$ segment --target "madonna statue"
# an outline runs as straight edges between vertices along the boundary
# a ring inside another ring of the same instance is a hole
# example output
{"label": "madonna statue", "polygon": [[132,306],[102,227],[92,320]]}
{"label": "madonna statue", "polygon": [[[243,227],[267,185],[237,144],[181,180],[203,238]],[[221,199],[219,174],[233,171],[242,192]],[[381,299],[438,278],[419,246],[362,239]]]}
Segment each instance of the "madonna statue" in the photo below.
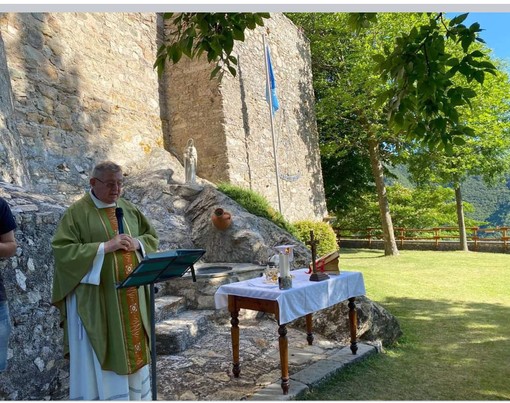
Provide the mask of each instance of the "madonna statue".
{"label": "madonna statue", "polygon": [[184,150],[184,157],[185,179],[185,183],[193,184],[196,183],[196,176],[197,158],[198,158],[196,149],[194,146],[194,141],[190,138],[187,143],[187,145]]}

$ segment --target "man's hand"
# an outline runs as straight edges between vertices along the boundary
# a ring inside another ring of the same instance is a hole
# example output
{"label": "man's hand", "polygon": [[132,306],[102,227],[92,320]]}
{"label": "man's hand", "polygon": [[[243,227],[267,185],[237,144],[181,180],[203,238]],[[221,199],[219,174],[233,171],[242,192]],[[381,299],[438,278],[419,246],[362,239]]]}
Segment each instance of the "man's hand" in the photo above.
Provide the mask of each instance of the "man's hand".
{"label": "man's hand", "polygon": [[127,234],[117,234],[114,238],[105,243],[104,248],[106,253],[113,252],[118,250],[133,251],[140,249],[140,245],[138,239],[134,238]]}

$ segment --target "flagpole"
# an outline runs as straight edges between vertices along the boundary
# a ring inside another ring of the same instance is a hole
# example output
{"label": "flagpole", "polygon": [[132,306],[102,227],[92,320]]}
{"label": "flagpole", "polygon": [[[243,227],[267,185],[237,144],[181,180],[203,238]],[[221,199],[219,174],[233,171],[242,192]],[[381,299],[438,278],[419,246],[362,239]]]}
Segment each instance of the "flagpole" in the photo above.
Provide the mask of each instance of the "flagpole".
{"label": "flagpole", "polygon": [[273,108],[271,88],[269,74],[269,67],[268,63],[267,52],[266,39],[265,34],[262,34],[263,38],[264,56],[265,65],[266,81],[266,86],[268,94],[268,99],[270,120],[272,139],[274,158],[277,191],[279,212],[282,214],[281,199],[279,181],[279,174],[277,158],[277,151],[275,138],[273,116]]}

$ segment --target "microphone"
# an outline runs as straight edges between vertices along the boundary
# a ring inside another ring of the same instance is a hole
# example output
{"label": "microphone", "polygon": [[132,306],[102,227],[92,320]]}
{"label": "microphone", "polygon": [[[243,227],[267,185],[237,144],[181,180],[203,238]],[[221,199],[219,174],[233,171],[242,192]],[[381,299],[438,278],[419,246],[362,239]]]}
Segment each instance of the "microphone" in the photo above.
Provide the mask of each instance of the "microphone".
{"label": "microphone", "polygon": [[119,234],[123,234],[124,233],[123,222],[123,210],[121,207],[117,207],[115,210],[115,215],[117,219],[118,227],[118,232]]}

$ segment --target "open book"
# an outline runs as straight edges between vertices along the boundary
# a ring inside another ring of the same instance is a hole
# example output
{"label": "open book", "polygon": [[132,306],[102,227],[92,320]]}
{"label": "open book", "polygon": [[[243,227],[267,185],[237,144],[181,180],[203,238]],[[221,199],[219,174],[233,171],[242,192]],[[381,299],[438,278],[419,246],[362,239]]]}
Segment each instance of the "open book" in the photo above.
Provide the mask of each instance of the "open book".
{"label": "open book", "polygon": [[[321,272],[335,274],[340,274],[339,263],[339,255],[338,251],[335,251],[316,259],[316,268],[317,272]],[[312,271],[312,263],[309,264],[309,273],[313,272]]]}

